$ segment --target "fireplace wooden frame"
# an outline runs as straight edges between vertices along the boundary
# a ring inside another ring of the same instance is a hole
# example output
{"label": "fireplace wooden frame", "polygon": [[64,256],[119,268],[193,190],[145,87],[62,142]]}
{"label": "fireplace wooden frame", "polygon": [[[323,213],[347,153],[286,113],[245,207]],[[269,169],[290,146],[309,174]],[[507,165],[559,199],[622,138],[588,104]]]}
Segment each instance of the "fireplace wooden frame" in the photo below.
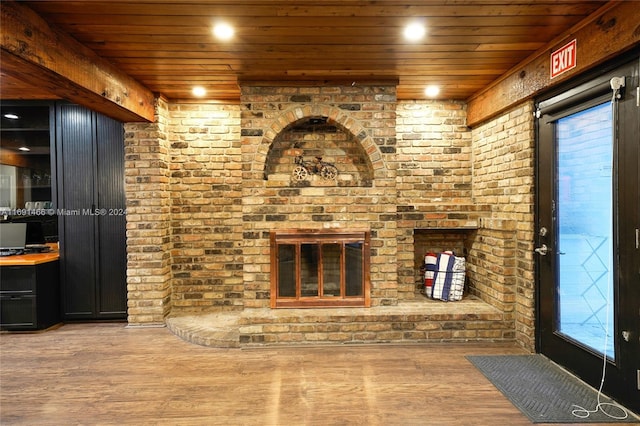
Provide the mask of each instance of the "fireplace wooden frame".
{"label": "fireplace wooden frame", "polygon": [[[366,229],[294,229],[292,230],[274,230],[270,232],[271,284],[271,308],[370,307],[370,231]],[[324,271],[325,260],[323,247],[339,248],[339,294],[327,294],[324,289]],[[303,294],[303,286],[301,253],[304,245],[307,249],[317,247],[314,251],[317,265],[316,276],[317,281],[315,295]],[[293,263],[288,275],[295,278],[295,294],[281,295],[280,278],[287,274],[281,271],[280,249],[286,246],[290,248]],[[360,249],[360,259],[354,260],[362,267],[361,271],[355,271],[355,275],[361,283],[361,287],[355,287],[356,291],[348,290],[347,277],[349,270],[347,252],[355,247]]]}

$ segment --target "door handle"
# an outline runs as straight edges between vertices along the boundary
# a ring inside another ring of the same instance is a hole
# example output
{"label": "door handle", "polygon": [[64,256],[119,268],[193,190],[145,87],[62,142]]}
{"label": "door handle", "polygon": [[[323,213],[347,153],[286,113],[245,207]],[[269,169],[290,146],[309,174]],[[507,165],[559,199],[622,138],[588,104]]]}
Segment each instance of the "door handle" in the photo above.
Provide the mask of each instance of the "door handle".
{"label": "door handle", "polygon": [[545,245],[547,244],[542,244],[542,246],[534,249],[534,253],[535,252],[543,256],[546,256],[548,252],[548,247]]}

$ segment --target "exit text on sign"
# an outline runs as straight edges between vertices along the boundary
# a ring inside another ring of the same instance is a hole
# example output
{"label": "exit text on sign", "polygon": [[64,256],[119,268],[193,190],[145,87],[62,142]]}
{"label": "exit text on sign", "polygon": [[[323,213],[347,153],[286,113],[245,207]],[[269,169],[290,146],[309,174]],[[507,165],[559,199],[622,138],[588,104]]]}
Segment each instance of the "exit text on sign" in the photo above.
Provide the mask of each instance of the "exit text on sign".
{"label": "exit text on sign", "polygon": [[551,54],[550,63],[550,78],[552,79],[565,72],[575,67],[576,67],[577,50],[576,46],[577,42],[576,38]]}

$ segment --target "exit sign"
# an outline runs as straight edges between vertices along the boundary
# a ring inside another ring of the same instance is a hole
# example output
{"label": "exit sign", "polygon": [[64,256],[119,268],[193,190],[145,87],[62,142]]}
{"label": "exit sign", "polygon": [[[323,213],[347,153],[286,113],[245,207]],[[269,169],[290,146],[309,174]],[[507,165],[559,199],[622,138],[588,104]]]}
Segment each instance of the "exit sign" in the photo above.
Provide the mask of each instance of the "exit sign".
{"label": "exit sign", "polygon": [[575,39],[559,49],[551,53],[550,64],[550,78],[552,79],[569,70],[576,67],[577,47],[577,40]]}

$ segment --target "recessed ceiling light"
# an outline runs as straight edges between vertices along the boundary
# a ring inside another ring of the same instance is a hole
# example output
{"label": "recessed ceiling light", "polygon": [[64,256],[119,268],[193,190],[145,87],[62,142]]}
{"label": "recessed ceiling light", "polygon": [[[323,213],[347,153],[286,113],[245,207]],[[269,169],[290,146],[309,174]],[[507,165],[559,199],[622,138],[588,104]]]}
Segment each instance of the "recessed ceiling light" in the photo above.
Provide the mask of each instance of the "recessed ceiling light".
{"label": "recessed ceiling light", "polygon": [[441,89],[437,86],[433,85],[426,87],[425,92],[426,96],[431,97],[435,97],[439,94],[440,90]]}
{"label": "recessed ceiling light", "polygon": [[213,30],[213,34],[219,39],[225,41],[229,40],[234,37],[235,31],[233,27],[227,23],[222,22],[215,25]]}
{"label": "recessed ceiling light", "polygon": [[206,95],[206,90],[204,87],[200,86],[197,86],[192,89],[192,91],[193,95],[197,97],[202,97]]}
{"label": "recessed ceiling light", "polygon": [[31,150],[27,147],[23,147],[25,146],[18,148],[20,152],[21,151],[27,152]]}
{"label": "recessed ceiling light", "polygon": [[420,40],[424,37],[426,33],[426,29],[423,24],[418,22],[414,22],[406,26],[404,32],[404,36],[407,40],[412,41],[416,41]]}
{"label": "recessed ceiling light", "polygon": [[8,113],[4,114],[4,117],[8,119],[19,119],[19,116],[15,114],[11,113]]}

